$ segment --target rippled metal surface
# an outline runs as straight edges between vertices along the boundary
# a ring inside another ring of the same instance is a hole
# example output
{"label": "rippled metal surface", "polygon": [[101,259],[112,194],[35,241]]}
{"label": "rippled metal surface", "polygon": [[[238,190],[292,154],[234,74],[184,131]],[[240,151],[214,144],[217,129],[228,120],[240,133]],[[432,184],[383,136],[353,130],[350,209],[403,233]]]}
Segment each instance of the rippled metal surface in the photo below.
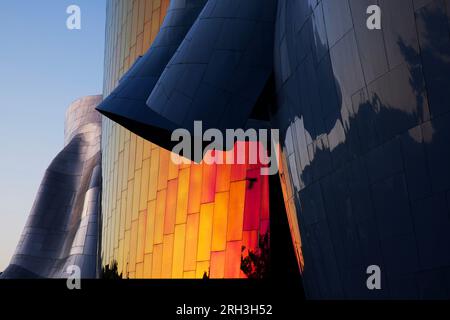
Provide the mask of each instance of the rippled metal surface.
{"label": "rippled metal surface", "polygon": [[101,126],[101,115],[94,109],[102,101],[102,96],[89,96],[76,101],[70,106],[66,114],[65,135],[65,145],[63,149],[55,158],[47,170],[41,184],[34,204],[14,255],[9,266],[2,274],[2,278],[55,278],[68,277],[66,273],[68,266],[74,265],[79,267],[83,278],[97,278],[99,224],[100,212],[101,180],[101,157],[100,148]]}

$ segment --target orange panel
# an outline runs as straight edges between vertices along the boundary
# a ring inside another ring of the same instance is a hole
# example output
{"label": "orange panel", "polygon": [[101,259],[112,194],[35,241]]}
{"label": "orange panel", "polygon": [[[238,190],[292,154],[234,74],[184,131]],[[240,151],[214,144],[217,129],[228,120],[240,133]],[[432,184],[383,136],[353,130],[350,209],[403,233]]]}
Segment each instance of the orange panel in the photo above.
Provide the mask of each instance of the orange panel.
{"label": "orange panel", "polygon": [[210,258],[211,245],[212,235],[212,227],[214,208],[214,203],[208,204],[202,204],[200,212],[199,233],[198,249],[197,254],[197,260],[200,261],[209,260]]}
{"label": "orange panel", "polygon": [[188,208],[189,182],[190,168],[181,169],[179,173],[178,184],[177,205],[176,216],[176,224],[186,223],[187,214]]}
{"label": "orange panel", "polygon": [[145,22],[151,21],[152,17],[153,9],[153,1],[149,1],[147,0],[145,6],[145,13],[144,18]]}
{"label": "orange panel", "polygon": [[174,233],[176,215],[177,195],[178,181],[176,180],[170,180],[168,183],[167,192],[166,207],[164,225],[164,234],[169,234]]}
{"label": "orange panel", "polygon": [[171,278],[172,274],[173,252],[174,238],[174,234],[169,234],[171,235],[164,235],[163,246],[162,264],[161,275],[162,278],[167,279]]}
{"label": "orange panel", "polygon": [[210,278],[216,278],[221,279],[219,278],[224,278],[225,264],[225,251],[221,251],[219,252],[212,252],[211,256],[210,271]]}
{"label": "orange panel", "polygon": [[169,153],[169,157],[168,176],[168,180],[176,179],[178,176],[179,166],[173,162],[170,155],[172,153]]}
{"label": "orange panel", "polygon": [[230,191],[229,210],[228,214],[227,237],[228,241],[238,240],[242,239],[243,224],[244,212],[244,202],[246,190],[246,181],[241,181],[239,182],[232,182],[230,186]]}
{"label": "orange panel", "polygon": [[202,190],[201,185],[202,187],[202,165],[198,164],[192,164],[190,171],[189,192],[188,209],[188,213],[196,213],[200,212],[201,194]]}
{"label": "orange panel", "polygon": [[184,254],[185,248],[186,228],[186,224],[182,224],[175,227],[174,240],[173,258],[172,273],[172,278],[179,279],[183,279],[184,265]]}
{"label": "orange panel", "polygon": [[185,250],[184,271],[193,271],[196,269],[197,253],[198,236],[199,226],[199,213],[196,214],[188,215],[187,219],[186,228],[186,239]]}
{"label": "orange panel", "polygon": [[226,249],[227,231],[228,208],[229,206],[229,192],[216,193],[213,222],[212,245],[211,251],[221,251]]}
{"label": "orange panel", "polygon": [[225,273],[224,271],[225,278],[239,278],[241,274],[240,267],[241,259],[241,255],[242,241],[231,241],[233,242],[228,242],[226,251],[225,264]]}
{"label": "orange panel", "polygon": [[218,164],[217,167],[216,189],[216,192],[224,192],[229,190],[230,184],[232,166],[231,165],[223,164]]}
{"label": "orange panel", "polygon": [[154,240],[154,244],[163,243],[164,225],[165,212],[166,204],[166,190],[163,190],[158,192],[157,196],[156,205],[155,227]]}

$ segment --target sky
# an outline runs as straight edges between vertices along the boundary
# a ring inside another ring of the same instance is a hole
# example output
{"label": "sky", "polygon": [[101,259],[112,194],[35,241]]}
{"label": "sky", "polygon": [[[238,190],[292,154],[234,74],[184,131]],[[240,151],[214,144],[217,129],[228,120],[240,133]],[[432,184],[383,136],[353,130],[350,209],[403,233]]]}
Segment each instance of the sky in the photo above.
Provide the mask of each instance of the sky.
{"label": "sky", "polygon": [[[51,161],[63,147],[65,110],[76,99],[83,96],[102,93],[106,0],[0,0],[0,273],[8,265],[28,216],[45,171]],[[81,10],[81,30],[68,30],[65,22],[69,16],[66,12],[68,5],[78,5]]]}

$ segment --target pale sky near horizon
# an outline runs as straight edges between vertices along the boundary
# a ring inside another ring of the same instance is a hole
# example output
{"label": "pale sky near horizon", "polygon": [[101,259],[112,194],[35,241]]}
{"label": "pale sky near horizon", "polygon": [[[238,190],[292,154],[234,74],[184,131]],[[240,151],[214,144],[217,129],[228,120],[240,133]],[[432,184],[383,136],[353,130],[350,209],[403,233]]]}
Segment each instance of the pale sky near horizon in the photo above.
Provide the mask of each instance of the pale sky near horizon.
{"label": "pale sky near horizon", "polygon": [[[15,0],[0,0],[0,272],[8,265],[28,216],[40,183],[47,167],[63,146],[64,136],[64,119],[65,111],[71,102],[82,96],[102,93],[106,0],[41,0],[37,1]],[[81,30],[70,30],[66,29],[67,7],[73,4],[81,8]]]}

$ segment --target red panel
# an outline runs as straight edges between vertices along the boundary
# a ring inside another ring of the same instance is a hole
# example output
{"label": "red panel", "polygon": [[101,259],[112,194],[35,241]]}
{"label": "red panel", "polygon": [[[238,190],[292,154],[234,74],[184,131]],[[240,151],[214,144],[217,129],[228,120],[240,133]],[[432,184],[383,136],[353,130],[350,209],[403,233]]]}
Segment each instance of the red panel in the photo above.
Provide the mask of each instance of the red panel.
{"label": "red panel", "polygon": [[245,201],[244,222],[244,231],[253,230],[259,230],[259,224],[261,204],[261,195],[262,180],[267,178],[267,176],[260,176],[260,172],[259,169],[256,169],[247,171],[246,197]]}
{"label": "red panel", "polygon": [[204,162],[203,167],[202,193],[201,202],[202,204],[207,203],[214,202],[215,196],[216,173],[216,169],[217,165],[213,164],[209,165],[205,163]]}

